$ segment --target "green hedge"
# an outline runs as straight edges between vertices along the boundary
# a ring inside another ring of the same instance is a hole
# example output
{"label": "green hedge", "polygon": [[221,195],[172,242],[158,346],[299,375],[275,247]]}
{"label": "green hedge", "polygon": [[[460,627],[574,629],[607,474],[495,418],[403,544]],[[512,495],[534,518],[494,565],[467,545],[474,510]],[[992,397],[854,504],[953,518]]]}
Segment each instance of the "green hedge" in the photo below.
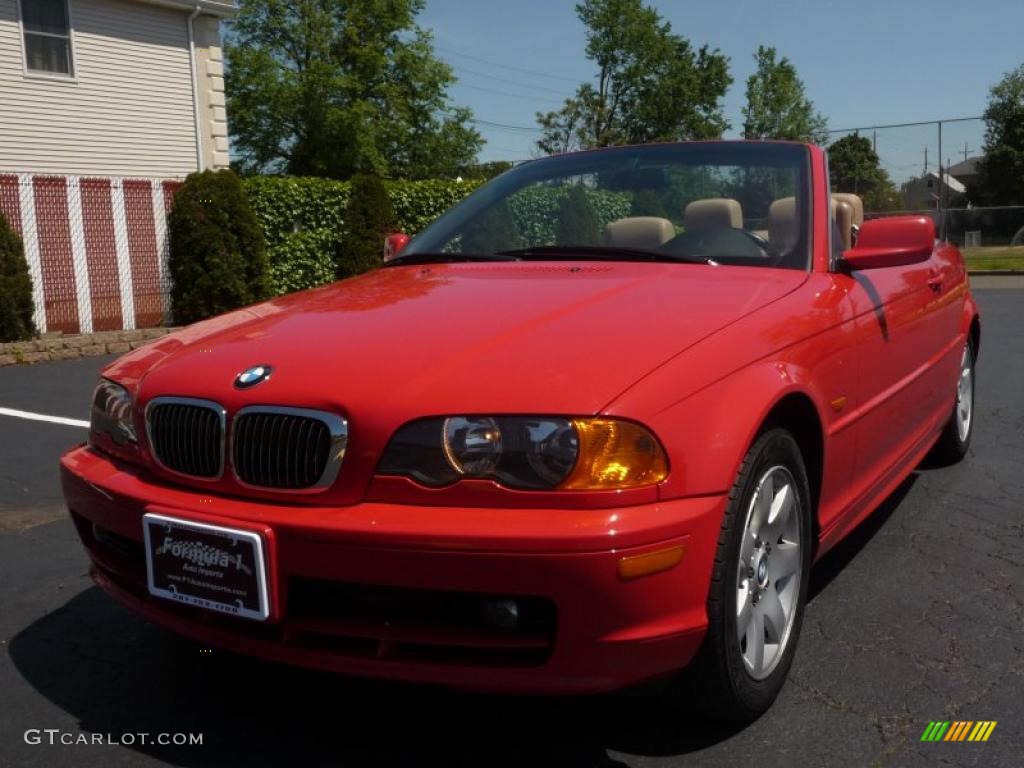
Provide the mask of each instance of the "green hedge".
{"label": "green hedge", "polygon": [[[259,177],[245,178],[244,185],[266,241],[270,270],[271,292],[277,295],[316,286],[331,281],[336,273],[348,274],[359,270],[346,268],[343,241],[346,234],[345,214],[348,204],[350,182],[304,177]],[[413,236],[483,183],[479,180],[426,180],[422,181],[388,181],[384,183],[394,213],[397,229]],[[520,238],[525,243],[554,243],[560,206],[568,193],[568,187],[533,187],[512,196],[508,204]],[[632,194],[588,189],[587,198],[597,218],[600,232],[607,223],[631,215]]]}
{"label": "green hedge", "polygon": [[268,248],[270,289],[273,295],[281,295],[321,285],[335,279],[335,259],[341,247],[341,237],[335,229],[321,228],[291,233],[283,242]]}
{"label": "green hedge", "polygon": [[[572,188],[567,186],[551,187],[535,186],[522,191],[509,197],[509,204],[520,236],[527,244],[557,244],[556,230],[562,204]],[[598,231],[602,232],[608,223],[631,215],[632,194],[602,190],[586,189],[586,197],[597,219]]]}
{"label": "green hedge", "polygon": [[[346,234],[345,214],[349,197],[350,182],[307,177],[281,177],[257,176],[243,180],[250,203],[260,223],[267,246],[271,279],[271,293],[278,295],[319,285],[334,279],[336,270],[348,273],[344,263],[335,264],[335,259],[345,259],[342,243]],[[481,184],[479,180],[454,181],[442,180],[386,181],[385,185],[399,230],[413,236]]]}

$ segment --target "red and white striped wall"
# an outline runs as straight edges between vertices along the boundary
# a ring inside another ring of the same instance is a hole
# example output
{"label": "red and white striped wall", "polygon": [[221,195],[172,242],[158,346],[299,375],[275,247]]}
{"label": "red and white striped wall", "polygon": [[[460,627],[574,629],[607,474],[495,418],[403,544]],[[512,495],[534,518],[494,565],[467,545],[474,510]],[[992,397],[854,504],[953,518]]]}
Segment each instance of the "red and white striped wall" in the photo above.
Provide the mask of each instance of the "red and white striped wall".
{"label": "red and white striped wall", "polygon": [[170,282],[167,271],[166,216],[181,181],[41,175],[0,173],[0,210],[22,237],[34,289],[35,323],[40,332],[89,333],[94,331],[123,330],[159,326],[168,319]]}

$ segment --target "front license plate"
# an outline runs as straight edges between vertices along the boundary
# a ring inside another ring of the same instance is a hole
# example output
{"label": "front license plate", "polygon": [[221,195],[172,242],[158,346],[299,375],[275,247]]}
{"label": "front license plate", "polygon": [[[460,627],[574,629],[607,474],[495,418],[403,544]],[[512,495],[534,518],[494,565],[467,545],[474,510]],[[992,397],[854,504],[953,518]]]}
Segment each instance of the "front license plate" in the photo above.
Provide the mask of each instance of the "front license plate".
{"label": "front license plate", "polygon": [[143,516],[149,592],[155,596],[236,616],[264,621],[269,616],[263,539],[258,533],[148,513]]}

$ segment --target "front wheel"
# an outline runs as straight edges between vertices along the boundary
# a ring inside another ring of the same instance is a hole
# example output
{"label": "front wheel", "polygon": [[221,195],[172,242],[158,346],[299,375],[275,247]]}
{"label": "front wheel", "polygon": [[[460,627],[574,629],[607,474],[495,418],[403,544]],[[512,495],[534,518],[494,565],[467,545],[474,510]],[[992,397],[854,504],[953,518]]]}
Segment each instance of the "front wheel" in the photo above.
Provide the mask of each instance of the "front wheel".
{"label": "front wheel", "polygon": [[720,534],[707,606],[709,627],[696,672],[707,701],[718,716],[735,721],[751,721],[769,708],[781,689],[794,656],[806,599],[812,549],[811,506],[807,475],[800,449],[791,434],[783,429],[770,429],[761,435],[747,454],[731,492]]}

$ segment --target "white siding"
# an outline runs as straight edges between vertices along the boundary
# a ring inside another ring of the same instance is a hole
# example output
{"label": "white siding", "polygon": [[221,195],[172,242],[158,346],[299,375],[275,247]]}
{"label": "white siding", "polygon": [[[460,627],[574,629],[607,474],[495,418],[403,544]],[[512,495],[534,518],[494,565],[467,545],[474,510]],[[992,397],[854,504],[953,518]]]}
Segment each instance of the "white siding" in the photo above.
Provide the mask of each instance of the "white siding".
{"label": "white siding", "polygon": [[123,0],[69,0],[73,25],[74,81],[25,77],[18,19],[18,0],[0,0],[0,171],[127,176],[180,176],[196,169],[197,165],[186,12]]}

